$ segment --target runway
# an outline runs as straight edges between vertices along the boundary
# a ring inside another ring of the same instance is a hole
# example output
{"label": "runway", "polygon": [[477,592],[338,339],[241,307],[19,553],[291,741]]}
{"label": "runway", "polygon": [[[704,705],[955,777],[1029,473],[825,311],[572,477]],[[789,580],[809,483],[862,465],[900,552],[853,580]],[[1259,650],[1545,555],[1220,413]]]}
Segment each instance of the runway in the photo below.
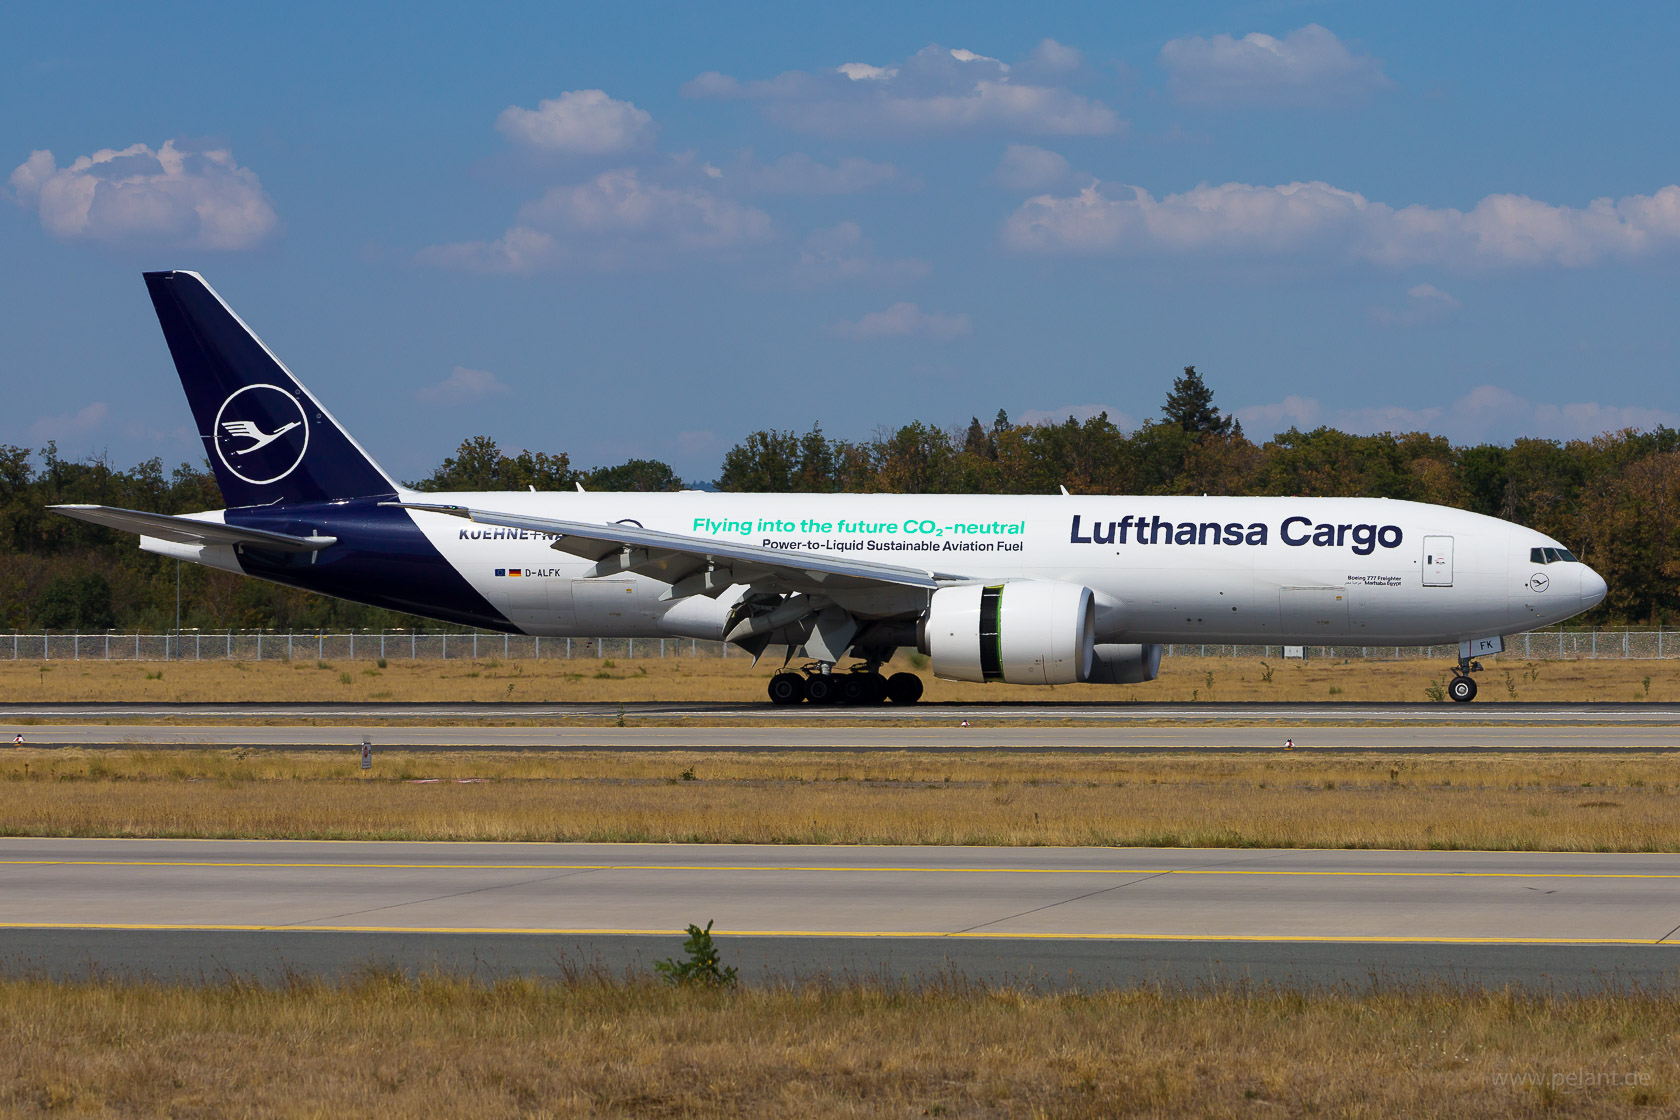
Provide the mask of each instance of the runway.
{"label": "runway", "polygon": [[[1574,753],[1632,750],[1662,753],[1680,753],[1680,728],[1627,725],[1581,726],[1567,724],[1463,727],[1428,725],[1340,726],[1317,723],[1254,726],[1204,725],[962,727],[959,720],[941,727],[923,724],[909,727],[795,726],[780,725],[616,727],[551,724],[539,726],[400,726],[236,725],[67,724],[16,726],[30,747],[74,746],[111,749],[249,748],[254,749],[354,749],[365,736],[380,750],[742,751],[1057,750],[1148,754],[1195,750],[1276,753],[1290,737],[1299,751],[1347,751],[1396,753],[1544,751]],[[0,723],[1,743],[11,740],[12,729]]]}
{"label": "runway", "polygon": [[956,723],[961,721],[1103,723],[1121,726],[1155,723],[1392,724],[1476,726],[1510,724],[1558,726],[1620,725],[1680,727],[1680,705],[1663,703],[1536,703],[1484,701],[1469,704],[1328,702],[1322,703],[937,703],[867,707],[780,706],[718,702],[568,703],[492,702],[434,703],[383,702],[147,703],[42,702],[0,704],[0,726],[19,719],[152,721],[176,719],[229,721],[287,719],[333,720],[356,723],[408,720],[616,721],[621,715],[627,720],[760,722],[773,724],[868,725],[910,722]]}
{"label": "runway", "polygon": [[334,970],[377,959],[410,968],[454,962],[515,971],[553,971],[565,960],[616,967],[674,953],[676,930],[712,919],[725,954],[752,964],[751,977],[809,975],[821,969],[916,975],[952,968],[988,976],[1032,974],[1054,984],[1207,979],[1223,971],[1305,985],[1365,979],[1474,979],[1590,986],[1608,977],[1672,983],[1680,966],[1680,855],[1184,849],[868,847],[0,839],[0,956],[10,969],[61,971],[87,966],[183,974],[292,968]]}

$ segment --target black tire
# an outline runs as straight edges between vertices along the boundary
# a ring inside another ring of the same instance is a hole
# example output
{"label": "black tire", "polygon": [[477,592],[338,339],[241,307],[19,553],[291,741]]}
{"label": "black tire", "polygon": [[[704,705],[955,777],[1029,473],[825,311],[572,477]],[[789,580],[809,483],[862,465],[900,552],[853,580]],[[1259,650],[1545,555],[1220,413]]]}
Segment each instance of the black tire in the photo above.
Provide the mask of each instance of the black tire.
{"label": "black tire", "polygon": [[886,702],[887,692],[887,685],[886,678],[878,672],[863,674],[864,693],[861,703],[868,705],[880,704]]}
{"label": "black tire", "polygon": [[1477,693],[1477,687],[1475,682],[1470,676],[1455,676],[1447,686],[1448,695],[1455,702],[1466,703],[1472,701]]}
{"label": "black tire", "polygon": [[866,703],[869,690],[865,674],[857,673],[848,673],[839,677],[837,684],[838,701],[847,705],[857,705]]}
{"label": "black tire", "polygon": [[832,704],[838,700],[839,689],[837,683],[830,674],[813,674],[806,682],[807,697],[810,703],[820,705]]}
{"label": "black tire", "polygon": [[795,673],[779,673],[771,678],[768,687],[768,692],[771,702],[778,705],[789,705],[801,703],[806,699],[807,691],[806,681],[802,675]]}
{"label": "black tire", "polygon": [[898,672],[886,679],[885,686],[886,698],[896,704],[914,704],[922,697],[924,686],[920,677],[912,673]]}

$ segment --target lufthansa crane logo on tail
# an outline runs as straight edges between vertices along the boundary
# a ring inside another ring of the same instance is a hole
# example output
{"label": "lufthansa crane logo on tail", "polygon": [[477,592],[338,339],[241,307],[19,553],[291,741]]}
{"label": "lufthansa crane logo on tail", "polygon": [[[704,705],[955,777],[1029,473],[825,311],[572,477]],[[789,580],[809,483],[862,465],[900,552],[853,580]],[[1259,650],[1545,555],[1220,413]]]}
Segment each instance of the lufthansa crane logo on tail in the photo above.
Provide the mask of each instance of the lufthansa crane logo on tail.
{"label": "lufthansa crane logo on tail", "polygon": [[309,429],[307,413],[292,392],[274,385],[258,384],[243,387],[228,397],[219,410],[215,421],[214,436],[217,455],[226,469],[243,481],[256,485],[270,484],[285,478],[301,463],[308,445]]}

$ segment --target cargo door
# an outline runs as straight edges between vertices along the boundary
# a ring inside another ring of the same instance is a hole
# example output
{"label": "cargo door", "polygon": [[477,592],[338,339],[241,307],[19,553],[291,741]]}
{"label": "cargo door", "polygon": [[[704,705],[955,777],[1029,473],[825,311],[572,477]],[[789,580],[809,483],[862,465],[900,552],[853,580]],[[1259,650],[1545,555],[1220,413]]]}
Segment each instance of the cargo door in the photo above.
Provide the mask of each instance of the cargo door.
{"label": "cargo door", "polygon": [[1280,623],[1280,639],[1297,640],[1309,644],[1326,644],[1324,639],[1346,636],[1349,632],[1349,600],[1346,588],[1326,587],[1284,587],[1279,591]]}
{"label": "cargo door", "polygon": [[603,579],[573,579],[570,585],[577,630],[584,636],[610,637],[623,634],[638,621],[638,603],[634,584],[629,580]]}
{"label": "cargo door", "polygon": [[1453,586],[1453,564],[1454,538],[1450,536],[1426,536],[1423,540],[1423,586],[1449,587]]}

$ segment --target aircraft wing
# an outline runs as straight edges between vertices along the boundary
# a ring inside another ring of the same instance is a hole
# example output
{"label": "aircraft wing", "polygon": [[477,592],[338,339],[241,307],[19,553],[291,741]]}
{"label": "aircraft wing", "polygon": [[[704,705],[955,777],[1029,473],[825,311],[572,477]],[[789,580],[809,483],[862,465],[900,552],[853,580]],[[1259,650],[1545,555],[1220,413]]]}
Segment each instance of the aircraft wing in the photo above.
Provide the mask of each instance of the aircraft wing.
{"label": "aircraft wing", "polygon": [[968,577],[934,570],[814,553],[771,549],[707,537],[645,529],[633,524],[596,524],[474,509],[462,506],[396,502],[387,504],[413,510],[446,514],[485,524],[556,536],[553,547],[597,562],[589,577],[636,572],[673,584],[674,597],[695,593],[716,595],[732,584],[746,584],[796,592],[814,592],[888,585],[932,590],[949,583],[968,582]]}
{"label": "aircraft wing", "polygon": [[318,551],[336,542],[338,538],[331,536],[303,537],[182,517],[96,505],[55,505],[46,507],[63,515],[107,527],[179,543],[192,544],[244,545],[269,551],[292,552]]}

